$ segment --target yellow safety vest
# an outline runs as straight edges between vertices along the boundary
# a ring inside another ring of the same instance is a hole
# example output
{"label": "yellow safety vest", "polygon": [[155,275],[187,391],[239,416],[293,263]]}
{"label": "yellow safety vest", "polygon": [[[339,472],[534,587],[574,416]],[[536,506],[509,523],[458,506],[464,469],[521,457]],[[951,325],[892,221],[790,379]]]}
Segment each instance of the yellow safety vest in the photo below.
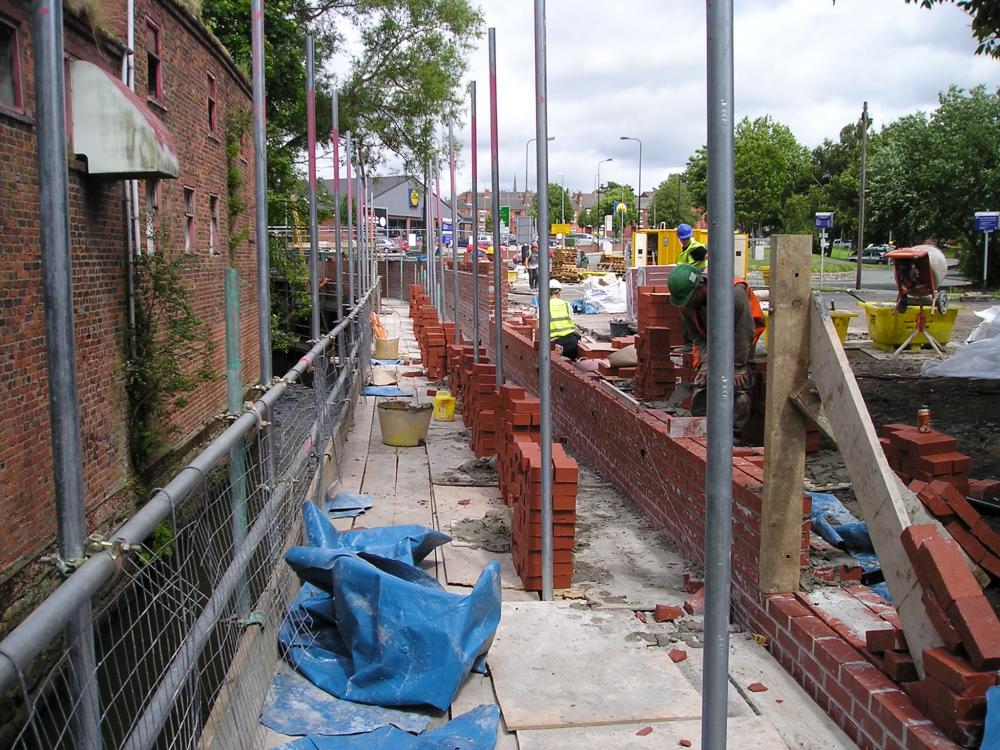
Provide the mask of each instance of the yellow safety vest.
{"label": "yellow safety vest", "polygon": [[568,334],[575,332],[575,326],[572,319],[572,309],[570,303],[560,298],[550,297],[549,303],[550,321],[550,339],[555,339]]}
{"label": "yellow safety vest", "polygon": [[691,256],[691,252],[696,248],[702,248],[706,247],[704,244],[692,239],[687,248],[682,250],[678,257],[678,264],[690,264],[703,271],[707,268],[708,262],[708,257],[707,252],[704,259],[700,261],[694,260]]}

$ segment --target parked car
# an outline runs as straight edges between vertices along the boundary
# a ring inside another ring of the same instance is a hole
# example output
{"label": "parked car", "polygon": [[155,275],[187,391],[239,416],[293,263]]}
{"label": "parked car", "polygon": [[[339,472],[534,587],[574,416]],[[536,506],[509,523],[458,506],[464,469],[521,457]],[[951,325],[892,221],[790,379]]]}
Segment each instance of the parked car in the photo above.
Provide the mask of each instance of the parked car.
{"label": "parked car", "polygon": [[381,255],[389,256],[390,255],[402,255],[405,251],[398,244],[386,237],[377,237],[375,244],[376,251]]}
{"label": "parked car", "polygon": [[[867,263],[888,265],[889,260],[885,256],[886,253],[893,249],[890,245],[878,245],[870,244],[862,251],[862,262]],[[855,262],[858,260],[857,252],[848,258],[848,261]]]}
{"label": "parked car", "polygon": [[591,245],[596,245],[598,241],[594,235],[586,233],[570,233],[568,236],[569,239],[573,239],[577,248],[585,247]]}

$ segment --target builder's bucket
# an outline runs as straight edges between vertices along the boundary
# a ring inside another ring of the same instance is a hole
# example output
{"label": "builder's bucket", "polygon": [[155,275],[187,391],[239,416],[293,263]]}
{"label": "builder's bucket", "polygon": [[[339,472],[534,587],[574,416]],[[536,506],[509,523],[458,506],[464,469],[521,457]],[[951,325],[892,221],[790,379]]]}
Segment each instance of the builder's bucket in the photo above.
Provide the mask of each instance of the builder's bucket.
{"label": "builder's bucket", "polygon": [[380,428],[383,443],[391,446],[404,447],[412,447],[422,445],[426,439],[434,407],[430,403],[414,405],[401,401],[389,401],[378,404],[378,412]]}
{"label": "builder's bucket", "polygon": [[393,360],[398,359],[399,353],[399,338],[375,338],[375,351],[374,355],[375,359],[384,360]]}
{"label": "builder's bucket", "polygon": [[444,422],[454,422],[456,401],[455,397],[446,391],[438,391],[435,395],[433,409],[433,417],[435,421]]}
{"label": "builder's bucket", "polygon": [[613,338],[618,337],[622,337],[630,335],[630,327],[628,321],[620,320],[609,320],[610,333]]}
{"label": "builder's bucket", "polygon": [[859,314],[855,312],[840,310],[831,310],[829,314],[833,322],[840,341],[842,344],[846,342],[850,320]]}

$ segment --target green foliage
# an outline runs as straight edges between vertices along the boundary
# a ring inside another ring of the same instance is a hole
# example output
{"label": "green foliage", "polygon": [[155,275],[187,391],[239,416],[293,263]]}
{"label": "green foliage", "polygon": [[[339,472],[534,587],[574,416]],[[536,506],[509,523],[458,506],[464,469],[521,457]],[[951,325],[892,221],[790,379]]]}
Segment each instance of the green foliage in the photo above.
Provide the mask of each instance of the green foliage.
{"label": "green foliage", "polygon": [[483,231],[486,233],[492,234],[493,228],[493,222],[492,211],[488,211],[485,218]]}
{"label": "green foliage", "polygon": [[[573,219],[573,210],[572,201],[568,192],[560,185],[556,183],[549,183],[548,190],[548,200],[549,224],[562,223],[562,216],[566,216],[566,223],[571,223]],[[538,194],[534,193],[528,211],[531,217],[537,219],[538,211]]]}
{"label": "green foliage", "polygon": [[[186,396],[198,386],[213,379],[212,361],[215,345],[207,325],[194,313],[191,290],[184,283],[180,272],[192,256],[184,255],[172,260],[158,252],[137,256],[134,260],[135,288],[135,324],[128,332],[131,356],[123,366],[129,401],[130,458],[137,472],[144,469],[149,458],[165,445],[167,437],[177,431],[166,419],[172,409],[182,408],[187,404]],[[157,247],[164,247],[168,243],[158,240]]]}
{"label": "green foliage", "polygon": [[[612,236],[621,238],[624,225],[636,224],[638,220],[638,214],[636,206],[636,198],[633,188],[629,185],[611,181],[601,186],[599,203],[597,207],[598,223],[602,222],[605,216],[612,215]],[[626,206],[626,211],[622,213],[615,212],[615,205],[623,202]]]}
{"label": "green foliage", "polygon": [[245,182],[241,170],[241,150],[244,138],[250,130],[251,112],[238,109],[230,113],[226,126],[227,188],[228,224],[228,258],[230,265],[234,264],[236,250],[241,242],[248,236],[248,228],[236,229],[239,218],[245,211],[246,203],[242,190]]}
{"label": "green foliage", "polygon": [[651,205],[648,211],[648,219],[652,227],[664,223],[669,227],[674,227],[681,223],[690,223],[694,218],[690,193],[682,174],[672,174],[657,187],[654,192]]}
{"label": "green foliage", "polygon": [[271,275],[271,330],[272,348],[277,351],[288,351],[298,340],[311,315],[311,298],[309,286],[309,268],[306,258],[296,250],[289,247],[284,239],[271,236],[269,243],[269,252]]}
{"label": "green foliage", "polygon": [[166,558],[174,553],[176,540],[176,532],[171,522],[165,520],[158,524],[143,544],[143,548],[138,555],[144,564],[152,561],[154,557]]}

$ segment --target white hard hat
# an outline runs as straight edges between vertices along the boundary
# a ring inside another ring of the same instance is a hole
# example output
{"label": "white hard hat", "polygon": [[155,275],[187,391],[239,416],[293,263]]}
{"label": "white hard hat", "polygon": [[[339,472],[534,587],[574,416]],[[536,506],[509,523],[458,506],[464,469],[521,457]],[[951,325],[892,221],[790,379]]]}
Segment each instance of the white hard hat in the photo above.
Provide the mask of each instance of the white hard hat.
{"label": "white hard hat", "polygon": [[562,284],[556,279],[550,279],[549,286],[550,290],[562,290]]}

